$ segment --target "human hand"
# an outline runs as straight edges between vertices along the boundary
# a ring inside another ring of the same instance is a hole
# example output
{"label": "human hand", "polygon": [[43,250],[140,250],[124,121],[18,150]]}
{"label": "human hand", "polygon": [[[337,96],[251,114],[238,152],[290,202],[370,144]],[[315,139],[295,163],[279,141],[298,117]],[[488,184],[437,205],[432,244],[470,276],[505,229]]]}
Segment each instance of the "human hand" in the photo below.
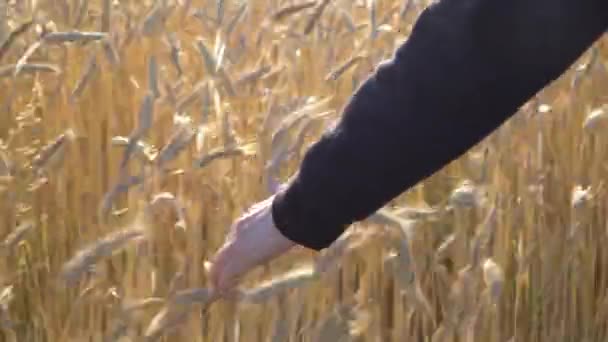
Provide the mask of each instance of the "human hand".
{"label": "human hand", "polygon": [[212,259],[208,270],[212,287],[220,293],[224,293],[233,288],[243,276],[256,267],[272,260],[287,252],[297,244],[282,235],[273,223],[271,206],[274,195],[254,205],[242,216],[235,221],[231,227],[225,242]]}

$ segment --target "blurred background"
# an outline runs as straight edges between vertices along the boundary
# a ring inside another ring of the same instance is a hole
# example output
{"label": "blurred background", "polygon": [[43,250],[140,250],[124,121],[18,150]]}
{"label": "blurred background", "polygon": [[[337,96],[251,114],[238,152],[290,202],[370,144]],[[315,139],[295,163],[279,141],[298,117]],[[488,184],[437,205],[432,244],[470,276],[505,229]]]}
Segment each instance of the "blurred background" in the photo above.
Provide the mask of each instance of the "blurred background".
{"label": "blurred background", "polygon": [[368,220],[353,225],[333,246],[319,254],[296,250],[249,274],[235,298],[211,299],[204,264],[221,244],[231,223],[250,205],[268,196],[273,188],[293,174],[308,146],[337,119],[353,91],[409,34],[426,1],[184,0],[133,1],[113,0],[0,0],[0,338],[4,341],[468,341],[500,342],[541,341],[606,341],[608,337],[608,253],[601,248],[608,242],[607,160],[608,49],[605,38],[597,43],[564,75],[528,102],[511,120],[456,161],[400,196]]}

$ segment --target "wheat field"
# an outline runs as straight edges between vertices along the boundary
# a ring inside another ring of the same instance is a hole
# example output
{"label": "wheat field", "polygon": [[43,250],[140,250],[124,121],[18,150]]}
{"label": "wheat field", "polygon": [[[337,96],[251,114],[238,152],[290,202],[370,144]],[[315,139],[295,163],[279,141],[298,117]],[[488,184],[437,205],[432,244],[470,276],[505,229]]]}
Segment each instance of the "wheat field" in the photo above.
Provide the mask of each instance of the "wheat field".
{"label": "wheat field", "polygon": [[564,75],[528,102],[511,120],[463,156],[396,199],[369,219],[354,225],[328,249],[318,255],[299,248],[250,273],[231,298],[215,298],[209,290],[205,264],[221,244],[232,221],[294,173],[307,147],[337,118],[352,92],[408,35],[425,2],[384,0],[249,0],[0,0],[0,324],[2,341],[274,341],[429,341],[464,342],[608,341],[608,253],[601,248],[608,242],[608,207],[606,181],[608,174],[608,49],[606,40],[599,41]]}

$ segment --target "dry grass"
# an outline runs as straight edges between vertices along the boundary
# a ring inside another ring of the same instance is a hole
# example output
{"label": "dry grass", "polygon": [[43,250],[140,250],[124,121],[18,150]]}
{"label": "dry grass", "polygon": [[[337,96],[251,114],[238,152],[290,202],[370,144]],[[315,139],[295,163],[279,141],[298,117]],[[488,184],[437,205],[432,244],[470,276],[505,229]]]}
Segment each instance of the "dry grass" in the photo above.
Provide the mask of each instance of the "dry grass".
{"label": "dry grass", "polygon": [[399,198],[370,219],[352,227],[333,247],[316,257],[296,251],[251,274],[232,298],[219,300],[208,289],[204,263],[220,245],[232,220],[251,204],[264,198],[294,171],[308,144],[332,123],[355,88],[407,35],[422,6],[414,1],[219,1],[0,0],[0,221],[2,290],[0,294],[0,329],[3,341],[331,341],[604,341],[608,339],[608,255],[602,248],[608,241],[607,177],[608,53],[605,40],[594,46],[570,71],[528,103],[516,117],[461,158]]}

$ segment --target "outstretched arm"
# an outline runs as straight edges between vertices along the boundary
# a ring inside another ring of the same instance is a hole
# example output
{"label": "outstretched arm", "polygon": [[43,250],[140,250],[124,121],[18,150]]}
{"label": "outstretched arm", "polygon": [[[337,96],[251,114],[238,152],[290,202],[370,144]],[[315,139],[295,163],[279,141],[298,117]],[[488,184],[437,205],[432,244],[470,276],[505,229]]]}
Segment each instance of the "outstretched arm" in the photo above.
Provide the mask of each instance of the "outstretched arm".
{"label": "outstretched arm", "polygon": [[558,77],[608,29],[608,0],[441,0],[421,13],[410,37],[396,52],[392,59],[379,66],[375,72],[355,93],[345,108],[340,122],[307,151],[299,171],[290,184],[275,197],[272,208],[274,223],[284,236],[301,245],[316,250],[326,248],[341,235],[350,224],[366,218],[398,195],[454,160],[496,129],[536,93]]}

